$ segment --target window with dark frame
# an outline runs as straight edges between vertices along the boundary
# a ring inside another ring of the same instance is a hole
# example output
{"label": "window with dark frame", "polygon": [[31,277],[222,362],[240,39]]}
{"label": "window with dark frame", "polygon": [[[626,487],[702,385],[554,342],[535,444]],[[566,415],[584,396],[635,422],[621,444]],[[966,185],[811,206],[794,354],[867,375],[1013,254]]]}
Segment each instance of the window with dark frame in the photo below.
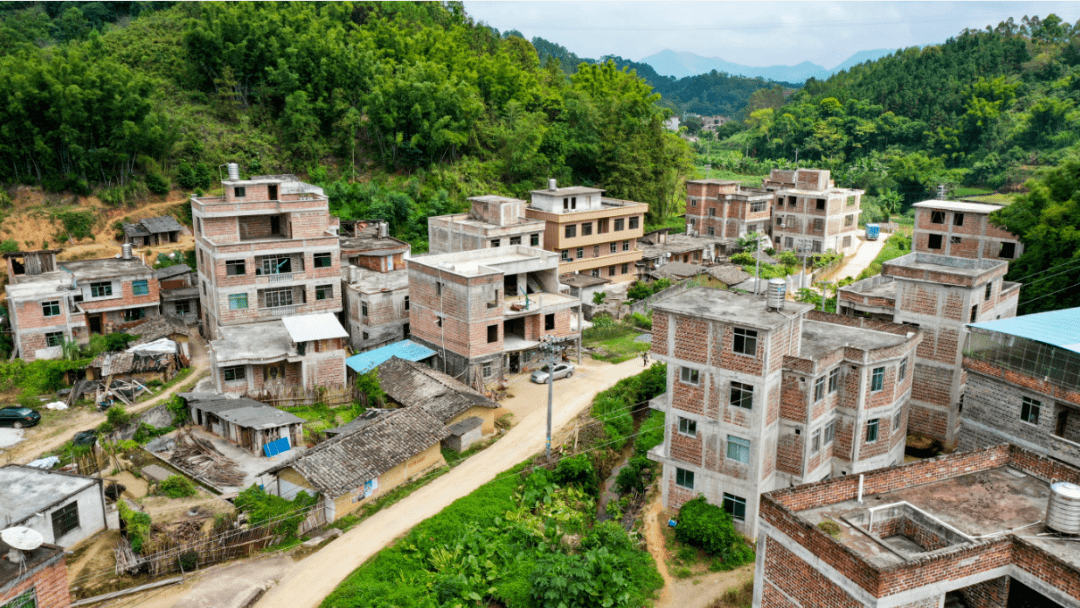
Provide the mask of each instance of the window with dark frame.
{"label": "window with dark frame", "polygon": [[565,238],[572,238],[576,237],[577,229],[576,224],[572,224],[564,226],[564,234]]}
{"label": "window with dark frame", "polygon": [[133,308],[131,309],[125,309],[123,312],[123,317],[126,323],[127,322],[139,320],[145,318],[145,308]]}
{"label": "window with dark frame", "polygon": [[953,213],[953,226],[963,226],[964,222],[964,213]]}
{"label": "window with dark frame", "polygon": [[872,370],[871,383],[871,392],[879,391],[883,389],[883,383],[885,367],[879,367]]}
{"label": "window with dark frame", "polygon": [[825,210],[826,206],[826,200],[824,199],[816,199],[816,210]]}
{"label": "window with dark frame", "polygon": [[246,187],[234,187],[234,198],[246,198]]}
{"label": "window with dark frame", "polygon": [[540,236],[538,233],[530,234],[530,246],[537,247],[540,243]]}
{"label": "window with dark frame", "polygon": [[814,392],[814,400],[815,402],[819,401],[823,399],[825,394],[825,378],[821,377],[815,381]]}
{"label": "window with dark frame", "polygon": [[510,245],[520,245],[521,243],[521,236],[512,236],[510,239]]}
{"label": "window with dark frame", "polygon": [[992,294],[993,283],[987,283],[985,287],[984,297],[984,301],[990,299]]}
{"label": "window with dark frame", "polygon": [[579,246],[576,250],[576,259],[582,259],[584,256],[584,248]]}
{"label": "window with dark frame", "polygon": [[499,333],[498,329],[498,325],[487,325],[487,343],[494,343],[498,342]]}
{"label": "window with dark frame", "polygon": [[1015,255],[1015,243],[1007,242],[1000,242],[999,257],[1003,259],[1013,259]]}
{"label": "window with dark frame", "polygon": [[835,421],[831,421],[824,427],[824,445],[828,445],[832,443],[834,439],[835,435]]}
{"label": "window with dark frame", "polygon": [[225,263],[227,276],[238,276],[246,274],[246,265],[245,260],[227,260]]}
{"label": "window with dark frame", "polygon": [[327,300],[333,298],[333,285],[317,285],[315,288],[315,297],[316,301]]}
{"label": "window with dark frame", "polygon": [[570,255],[569,250],[563,249],[565,250],[561,250],[561,260],[564,261],[570,261]]}
{"label": "window with dark frame", "polygon": [[962,244],[962,238],[957,236],[951,236],[950,239],[950,243],[953,245],[957,245]]}
{"label": "window with dark frame", "polygon": [[609,252],[613,254],[617,253],[618,247],[617,243],[612,241],[609,245]]}
{"label": "window with dark frame", "polygon": [[687,384],[695,385],[699,385],[699,370],[686,367],[682,367],[680,370],[680,381]]}
{"label": "window with dark frame", "polygon": [[62,346],[64,339],[64,334],[62,330],[57,332],[49,332],[45,334],[46,341],[47,347],[51,347]]}
{"label": "window with dark frame", "polygon": [[555,313],[550,313],[545,315],[545,331],[551,331],[555,330]]}
{"label": "window with dark frame", "polygon": [[1020,417],[1022,421],[1037,425],[1039,422],[1039,416],[1042,402],[1023,395],[1022,400],[1021,413]]}
{"label": "window with dark frame", "polygon": [[903,381],[906,377],[907,361],[906,357],[900,361],[898,372],[898,381]]}
{"label": "window with dark frame", "polygon": [[820,451],[821,443],[821,429],[814,431],[812,435],[811,446],[811,452],[812,454],[816,453]]}
{"label": "window with dark frame", "polygon": [[936,234],[929,234],[928,237],[928,241],[927,245],[929,249],[933,249],[938,250],[942,249],[942,243],[943,239],[942,235]]}
{"label": "window with dark frame", "polygon": [[729,435],[728,434],[727,439],[727,447],[726,454],[728,459],[744,464],[749,464],[750,458],[750,454],[751,440]]}
{"label": "window with dark frame", "polygon": [[191,314],[192,310],[191,301],[187,300],[188,301],[178,301],[174,303],[174,310],[177,315],[184,315]]}
{"label": "window with dark frame", "polygon": [[231,366],[222,368],[223,380],[227,382],[246,380],[246,370],[245,366]]}
{"label": "window with dark frame", "polygon": [[746,502],[745,498],[723,492],[723,499],[722,503],[724,511],[728,513],[734,521],[745,521],[746,509]]}
{"label": "window with dark frame", "polygon": [[733,328],[733,350],[735,353],[753,356],[756,356],[758,331],[741,328]]}
{"label": "window with dark frame", "polygon": [[729,402],[731,406],[751,410],[753,402],[753,396],[754,386],[733,381],[730,385],[729,392]]}
{"label": "window with dark frame", "polygon": [[624,240],[622,244],[622,250],[625,252],[630,250],[630,241],[628,240]]}
{"label": "window with dark frame", "polygon": [[866,429],[866,442],[869,443],[875,442],[878,438],[880,422],[880,419],[875,418],[868,421]]}
{"label": "window with dark frame", "polygon": [[46,301],[41,304],[44,317],[60,316],[60,303],[58,299],[54,301]]}
{"label": "window with dark frame", "polygon": [[323,253],[315,253],[313,256],[313,264],[315,269],[324,268],[332,268],[332,258],[331,253],[327,252]]}
{"label": "window with dark frame", "polygon": [[839,382],[839,369],[835,369],[830,372],[829,376],[828,385],[828,391],[830,394],[838,390]]}
{"label": "window with dark frame", "polygon": [[902,420],[902,409],[898,409],[895,413],[893,419],[893,426],[892,431],[894,433],[900,429]]}
{"label": "window with dark frame", "polygon": [[620,231],[624,230],[625,226],[625,218],[617,218],[614,222],[614,231]]}
{"label": "window with dark frame", "polygon": [[591,236],[592,232],[593,224],[590,222],[586,222],[581,224],[582,230],[582,236]]}
{"label": "window with dark frame", "polygon": [[248,309],[248,294],[244,293],[242,294],[232,294],[228,295],[229,305],[230,310]]}
{"label": "window with dark frame", "polygon": [[632,230],[638,229],[640,220],[639,216],[634,216],[629,218],[629,229]]}
{"label": "window with dark frame", "polygon": [[404,295],[404,310],[409,312],[410,308],[410,296],[406,295],[405,297]]}
{"label": "window with dark frame", "polygon": [[973,305],[971,308],[969,322],[973,323],[976,322],[978,313],[978,305]]}
{"label": "window with dark frame", "polygon": [[696,425],[696,421],[687,418],[679,417],[679,433],[691,437],[697,437]]}
{"label": "window with dark frame", "polygon": [[54,537],[54,540],[58,540],[69,532],[80,527],[78,512],[78,501],[73,501],[51,513],[51,519]]}
{"label": "window with dark frame", "polygon": [[716,215],[716,208],[714,207],[709,207],[708,210],[708,216],[713,217],[717,216]]}
{"label": "window with dark frame", "polygon": [[91,292],[91,297],[97,298],[98,297],[107,297],[113,295],[111,282],[99,282],[90,284]]}
{"label": "window with dark frame", "polygon": [[945,211],[931,211],[931,215],[930,222],[934,224],[945,224]]}
{"label": "window with dark frame", "polygon": [[263,295],[266,308],[274,308],[294,305],[293,288],[278,288],[276,289],[268,289],[263,292]]}
{"label": "window with dark frame", "polygon": [[134,296],[139,296],[148,295],[149,293],[148,280],[137,280],[132,282],[132,292]]}
{"label": "window with dark frame", "polygon": [[694,472],[678,468],[676,468],[676,484],[677,486],[692,490],[694,489]]}

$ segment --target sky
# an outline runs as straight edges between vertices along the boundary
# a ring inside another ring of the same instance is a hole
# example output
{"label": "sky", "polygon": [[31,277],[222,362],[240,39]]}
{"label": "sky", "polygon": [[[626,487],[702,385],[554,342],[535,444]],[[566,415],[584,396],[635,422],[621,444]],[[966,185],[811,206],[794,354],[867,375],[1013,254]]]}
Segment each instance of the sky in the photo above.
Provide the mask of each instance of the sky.
{"label": "sky", "polygon": [[903,48],[943,42],[966,28],[981,29],[1012,17],[1017,23],[1025,15],[1045,16],[1053,12],[1071,24],[1080,19],[1080,3],[1054,2],[619,2],[464,1],[470,16],[502,31],[517,29],[530,39],[537,36],[561,44],[579,56],[594,59],[604,55],[617,55],[636,61],[665,49],[689,52],[751,66],[794,65],[807,60],[830,69],[860,50]]}

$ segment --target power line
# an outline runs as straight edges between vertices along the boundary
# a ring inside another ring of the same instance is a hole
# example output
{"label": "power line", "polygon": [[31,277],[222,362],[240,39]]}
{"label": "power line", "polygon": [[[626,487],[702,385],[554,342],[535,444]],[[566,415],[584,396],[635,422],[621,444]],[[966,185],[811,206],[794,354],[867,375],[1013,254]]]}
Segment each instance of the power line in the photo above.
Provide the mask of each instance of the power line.
{"label": "power line", "polygon": [[1080,263],[1080,257],[1042,270],[1038,272],[1032,273],[1016,279],[1015,282],[1022,282],[1031,278],[1062,267]]}
{"label": "power line", "polygon": [[1025,300],[1019,304],[1025,304],[1037,301],[1042,299],[1056,294],[1069,289],[1080,286],[1080,282],[1067,286],[1061,289],[1043,295],[1033,299]]}

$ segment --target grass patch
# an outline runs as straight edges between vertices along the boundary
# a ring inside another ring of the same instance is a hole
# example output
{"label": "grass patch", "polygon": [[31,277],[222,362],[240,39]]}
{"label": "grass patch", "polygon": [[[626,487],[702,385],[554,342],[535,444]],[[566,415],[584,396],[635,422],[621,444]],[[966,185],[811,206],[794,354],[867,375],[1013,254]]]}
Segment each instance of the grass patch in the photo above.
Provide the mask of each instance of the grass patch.
{"label": "grass patch", "polygon": [[958,198],[967,196],[984,195],[992,194],[994,190],[990,188],[969,187],[956,187],[951,195]]}
{"label": "grass patch", "polygon": [[721,597],[711,604],[709,608],[751,608],[753,597],[754,582],[752,578],[736,588],[728,589]]}
{"label": "grass patch", "polygon": [[583,346],[594,350],[591,358],[598,360],[619,363],[638,356],[642,353],[651,350],[651,344],[634,341],[641,333],[631,322],[620,322],[598,328],[594,319],[594,327],[584,331]]}
{"label": "grass patch", "polygon": [[870,265],[859,274],[856,280],[861,280],[881,273],[883,263],[910,253],[912,249],[912,238],[903,234],[898,233],[892,235],[888,238],[884,247],[877,257],[872,261]]}

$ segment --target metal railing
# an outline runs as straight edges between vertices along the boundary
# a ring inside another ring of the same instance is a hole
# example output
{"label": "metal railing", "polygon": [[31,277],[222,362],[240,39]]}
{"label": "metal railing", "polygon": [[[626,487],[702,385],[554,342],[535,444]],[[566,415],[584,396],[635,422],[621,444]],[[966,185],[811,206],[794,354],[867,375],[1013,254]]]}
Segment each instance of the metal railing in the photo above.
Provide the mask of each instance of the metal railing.
{"label": "metal railing", "polygon": [[1026,338],[992,331],[975,327],[970,327],[963,352],[964,356],[1006,369],[1020,372],[1070,390],[1080,390],[1080,354],[1061,348]]}

